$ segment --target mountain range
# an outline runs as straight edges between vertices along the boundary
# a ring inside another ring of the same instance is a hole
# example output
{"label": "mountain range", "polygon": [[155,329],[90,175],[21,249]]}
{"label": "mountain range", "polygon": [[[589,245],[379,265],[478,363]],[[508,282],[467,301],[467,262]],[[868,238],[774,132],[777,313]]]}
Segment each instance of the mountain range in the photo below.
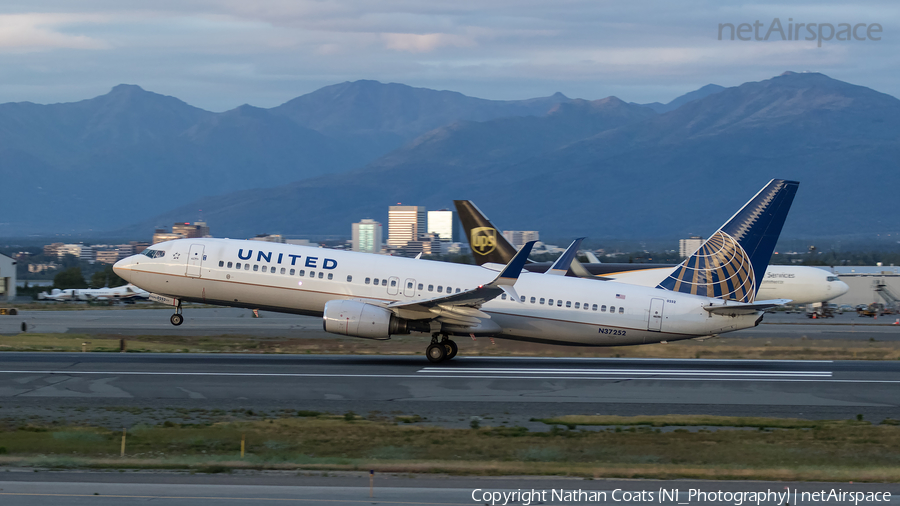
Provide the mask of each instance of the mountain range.
{"label": "mountain range", "polygon": [[25,166],[12,180],[22,191],[0,204],[7,225],[0,225],[2,236],[25,225],[35,230],[100,228],[130,237],[147,236],[154,226],[196,219],[199,208],[217,236],[239,237],[271,232],[289,235],[349,234],[350,223],[367,217],[385,221],[388,206],[399,202],[436,209],[451,206],[452,199],[473,199],[500,227],[540,231],[552,237],[588,235],[594,238],[678,237],[687,234],[709,235],[771,178],[800,179],[801,186],[783,235],[798,237],[886,234],[900,230],[893,218],[900,137],[900,102],[896,98],[819,74],[787,72],[774,78],[727,88],[708,85],[666,104],[630,104],[613,97],[593,101],[570,99],[562,95],[519,101],[487,101],[455,93],[364,81],[330,86],[267,110],[245,106],[223,113],[211,113],[133,86],[118,86],[108,95],[70,105],[0,104],[0,174]]}

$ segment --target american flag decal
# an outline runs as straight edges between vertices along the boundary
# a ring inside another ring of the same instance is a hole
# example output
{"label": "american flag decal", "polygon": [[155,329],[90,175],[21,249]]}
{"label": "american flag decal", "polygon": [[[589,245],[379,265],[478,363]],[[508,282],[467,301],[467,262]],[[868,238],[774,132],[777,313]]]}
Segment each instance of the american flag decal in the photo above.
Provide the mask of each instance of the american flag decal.
{"label": "american flag decal", "polygon": [[616,294],[616,298],[619,299],[623,299],[623,301],[626,297],[625,295],[621,294]]}

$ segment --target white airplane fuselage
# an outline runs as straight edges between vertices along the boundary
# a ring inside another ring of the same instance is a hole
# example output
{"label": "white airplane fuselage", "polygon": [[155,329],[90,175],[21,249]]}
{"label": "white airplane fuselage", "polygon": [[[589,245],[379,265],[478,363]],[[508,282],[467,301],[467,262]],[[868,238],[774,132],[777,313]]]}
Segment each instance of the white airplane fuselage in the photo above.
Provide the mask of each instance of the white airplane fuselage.
{"label": "white airplane fuselage", "polygon": [[[760,300],[781,299],[791,300],[793,304],[804,304],[831,300],[849,291],[849,286],[832,273],[815,267],[787,265],[769,265],[764,275],[756,297]],[[601,275],[619,282],[647,286],[656,286],[675,270],[677,266],[626,271]]]}
{"label": "white airplane fuselage", "polygon": [[[322,315],[327,302],[342,299],[354,299],[380,306],[393,302],[422,300],[476,288],[492,281],[499,273],[485,267],[254,241],[219,239],[181,239],[151,246],[165,254],[152,258],[142,253],[119,261],[114,267],[118,275],[145,290],[174,299],[309,315]],[[709,312],[703,307],[723,304],[723,300],[636,285],[522,272],[513,288],[525,301],[515,301],[504,295],[484,303],[479,309],[490,316],[482,330],[473,334],[563,344],[604,346],[671,341],[726,332],[756,326],[762,313],[723,315]],[[469,335],[466,330],[456,335]]]}

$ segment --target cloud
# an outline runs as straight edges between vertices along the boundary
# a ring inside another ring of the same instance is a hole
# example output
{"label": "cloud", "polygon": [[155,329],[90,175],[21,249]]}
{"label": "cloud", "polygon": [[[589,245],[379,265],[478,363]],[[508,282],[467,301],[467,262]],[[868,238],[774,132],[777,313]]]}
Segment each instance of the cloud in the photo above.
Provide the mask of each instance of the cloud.
{"label": "cloud", "polygon": [[387,48],[399,51],[404,51],[412,53],[421,53],[430,52],[438,48],[447,46],[460,47],[471,47],[476,45],[474,40],[467,37],[457,35],[436,33],[426,34],[384,33],[380,35],[384,41]]}
{"label": "cloud", "polygon": [[104,49],[109,48],[109,44],[102,40],[84,35],[75,35],[66,33],[62,30],[69,25],[106,22],[106,18],[102,16],[75,14],[48,14],[32,13],[30,14],[0,14],[0,52],[30,52],[64,48],[73,49]]}

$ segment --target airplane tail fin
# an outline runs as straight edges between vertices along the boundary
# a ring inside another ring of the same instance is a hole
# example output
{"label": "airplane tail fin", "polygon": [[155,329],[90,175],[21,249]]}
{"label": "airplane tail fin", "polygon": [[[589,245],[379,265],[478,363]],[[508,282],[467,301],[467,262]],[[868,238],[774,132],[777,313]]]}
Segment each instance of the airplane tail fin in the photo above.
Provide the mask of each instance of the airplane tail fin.
{"label": "airplane tail fin", "polygon": [[517,252],[516,248],[511,244],[505,238],[482,212],[469,200],[455,200],[454,203],[477,265],[482,265],[486,263],[508,264]]}
{"label": "airplane tail fin", "polygon": [[748,303],[753,302],[772,254],[799,185],[796,181],[773,179],[712,236],[692,255],[683,262],[664,280],[657,287],[669,290]]}

